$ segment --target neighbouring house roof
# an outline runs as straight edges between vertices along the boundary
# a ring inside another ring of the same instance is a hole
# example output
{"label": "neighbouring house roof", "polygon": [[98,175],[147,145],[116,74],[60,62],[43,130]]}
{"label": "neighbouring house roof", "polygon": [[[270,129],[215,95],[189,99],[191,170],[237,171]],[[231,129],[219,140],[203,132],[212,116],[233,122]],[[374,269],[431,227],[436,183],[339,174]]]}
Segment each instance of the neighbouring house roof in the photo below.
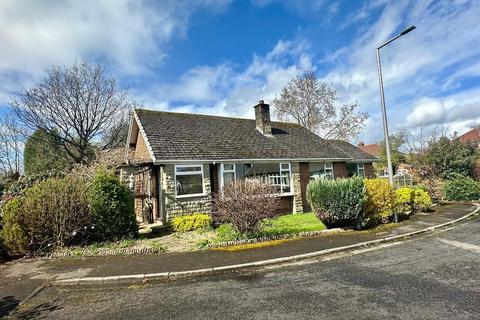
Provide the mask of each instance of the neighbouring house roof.
{"label": "neighbouring house roof", "polygon": [[464,143],[479,143],[480,141],[480,128],[475,128],[458,137],[459,140]]}
{"label": "neighbouring house roof", "polygon": [[361,144],[357,147],[361,150],[367,153],[376,157],[378,157],[379,156],[381,147],[380,144]]}
{"label": "neighbouring house roof", "polygon": [[352,157],[354,161],[378,161],[378,159],[374,156],[349,143],[349,142],[342,140],[328,140],[328,142],[345,153]]}
{"label": "neighbouring house roof", "polygon": [[[272,135],[268,137],[256,130],[256,120],[205,115],[168,112],[139,109],[135,109],[134,114],[135,121],[139,122],[136,131],[140,131],[143,135],[154,162],[159,164],[167,162],[189,161],[246,160],[302,160],[306,161],[317,160],[326,160],[349,161],[358,155],[358,150],[352,157],[350,154],[354,146],[338,148],[298,124],[271,121]],[[134,137],[131,125],[130,144],[135,144]]]}

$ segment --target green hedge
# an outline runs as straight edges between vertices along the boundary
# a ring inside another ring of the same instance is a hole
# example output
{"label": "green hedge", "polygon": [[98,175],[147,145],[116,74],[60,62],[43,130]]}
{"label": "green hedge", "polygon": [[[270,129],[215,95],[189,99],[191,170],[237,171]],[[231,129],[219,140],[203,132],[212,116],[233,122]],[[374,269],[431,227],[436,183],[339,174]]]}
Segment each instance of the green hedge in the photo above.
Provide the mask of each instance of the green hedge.
{"label": "green hedge", "polygon": [[471,178],[467,177],[461,177],[456,179],[446,181],[444,185],[445,195],[447,200],[452,201],[461,201],[476,200],[480,199],[480,184],[476,181]]}
{"label": "green hedge", "polygon": [[362,217],[362,211],[365,201],[364,181],[360,178],[356,177],[355,178],[332,180],[319,179],[309,182],[307,189],[307,199],[318,218],[328,226],[334,226],[352,223],[358,223]]}
{"label": "green hedge", "polygon": [[127,187],[121,183],[119,179],[112,173],[105,171],[99,171],[96,175],[89,189],[89,195],[88,199],[91,212],[93,228],[92,233],[96,241],[114,240],[118,240],[135,237],[138,231],[138,226],[134,210],[133,196]]}

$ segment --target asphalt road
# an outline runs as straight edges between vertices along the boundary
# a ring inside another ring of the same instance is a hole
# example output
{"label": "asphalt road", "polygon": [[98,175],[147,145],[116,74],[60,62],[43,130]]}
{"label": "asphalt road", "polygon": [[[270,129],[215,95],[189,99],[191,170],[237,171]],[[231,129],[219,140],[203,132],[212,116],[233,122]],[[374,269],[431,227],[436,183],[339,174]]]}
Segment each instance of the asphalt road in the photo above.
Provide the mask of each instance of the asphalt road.
{"label": "asphalt road", "polygon": [[480,319],[480,218],[438,233],[362,253],[352,253],[334,258],[306,261],[299,264],[239,273],[185,280],[178,280],[165,283],[127,286],[87,288],[48,288],[26,304],[17,309],[14,317],[23,318],[74,319],[357,319]]}

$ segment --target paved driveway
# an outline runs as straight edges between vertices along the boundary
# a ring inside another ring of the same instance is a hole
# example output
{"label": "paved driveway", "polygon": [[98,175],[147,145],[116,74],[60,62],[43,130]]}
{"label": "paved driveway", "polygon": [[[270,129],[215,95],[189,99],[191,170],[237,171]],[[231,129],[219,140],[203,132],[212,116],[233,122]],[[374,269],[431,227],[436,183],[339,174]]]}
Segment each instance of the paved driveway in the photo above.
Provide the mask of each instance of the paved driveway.
{"label": "paved driveway", "polygon": [[293,265],[191,280],[184,280],[140,286],[99,288],[49,288],[25,305],[19,308],[16,314],[20,317],[34,316],[55,319],[357,319],[480,319],[480,218],[451,229],[401,243],[391,244],[383,248],[370,249],[366,252],[321,260],[312,260]]}

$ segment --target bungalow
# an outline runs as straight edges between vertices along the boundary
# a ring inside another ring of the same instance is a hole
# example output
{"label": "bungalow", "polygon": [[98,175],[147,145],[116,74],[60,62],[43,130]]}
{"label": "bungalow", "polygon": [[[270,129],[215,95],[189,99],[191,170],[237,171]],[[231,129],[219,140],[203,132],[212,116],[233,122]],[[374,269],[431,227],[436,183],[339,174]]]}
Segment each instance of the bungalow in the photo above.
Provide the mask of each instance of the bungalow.
{"label": "bungalow", "polygon": [[310,209],[306,199],[306,188],[309,180],[321,178],[331,179],[345,177],[350,175],[369,176],[373,174],[372,162],[376,161],[375,157],[344,141],[326,141],[298,124],[270,121],[269,105],[261,101],[255,107],[255,120],[205,115],[164,112],[141,109],[134,109],[130,124],[127,146],[130,165],[136,167],[132,183],[135,193],[135,208],[138,219],[142,222],[167,221],[174,216],[201,212],[210,213],[212,208],[212,195],[222,190],[223,186],[237,179],[245,177],[261,179],[275,186],[281,199],[281,211],[299,213]]}

